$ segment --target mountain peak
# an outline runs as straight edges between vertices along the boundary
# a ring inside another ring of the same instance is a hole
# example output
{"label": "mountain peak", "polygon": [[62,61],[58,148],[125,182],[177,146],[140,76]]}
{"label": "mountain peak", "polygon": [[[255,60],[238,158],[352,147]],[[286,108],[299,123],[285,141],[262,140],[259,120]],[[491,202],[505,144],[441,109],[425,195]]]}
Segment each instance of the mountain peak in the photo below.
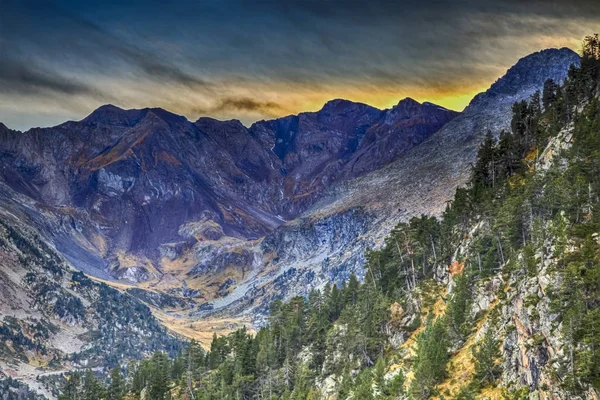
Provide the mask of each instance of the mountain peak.
{"label": "mountain peak", "polygon": [[542,85],[547,78],[549,76],[556,80],[561,81],[566,77],[566,72],[572,64],[579,65],[580,59],[579,55],[571,49],[565,48],[559,49],[553,48],[536,52],[521,58],[515,65],[510,68],[504,76],[500,78],[491,86],[490,91],[494,93],[505,94],[512,94],[524,88],[533,86],[538,87]]}
{"label": "mountain peak", "polygon": [[399,101],[397,105],[391,108],[388,113],[388,122],[390,119],[406,119],[420,114],[436,112],[452,112],[445,108],[429,102],[425,102],[421,103],[409,97],[408,97],[400,101]]}
{"label": "mountain peak", "polygon": [[137,122],[148,112],[149,108],[141,109],[136,109],[126,110],[111,104],[107,104],[101,106],[92,112],[92,113],[81,121],[85,123],[96,123],[108,125],[119,125],[132,126]]}
{"label": "mountain peak", "polygon": [[318,113],[341,113],[353,109],[361,110],[366,109],[371,109],[376,110],[376,108],[363,103],[350,101],[345,99],[338,99],[340,98],[327,101]]}
{"label": "mountain peak", "polygon": [[498,97],[504,97],[506,102],[513,103],[515,96],[525,93],[526,98],[533,94],[537,90],[542,87],[545,81],[550,78],[557,82],[561,82],[567,77],[570,66],[574,65],[578,66],[580,62],[580,57],[577,53],[570,49],[564,47],[559,49],[553,48],[535,52],[519,59],[517,63],[507,70],[506,74],[498,79],[487,91],[479,94],[471,101],[467,109],[471,110],[483,107],[489,102]]}
{"label": "mountain peak", "polygon": [[242,122],[238,119],[220,120],[215,118],[209,117],[201,117],[196,120],[195,124],[198,125],[219,125],[238,126],[245,127]]}
{"label": "mountain peak", "polygon": [[93,123],[111,126],[133,126],[140,122],[145,117],[152,116],[161,119],[170,125],[188,122],[185,117],[171,112],[159,107],[138,109],[123,109],[111,104],[107,104],[101,106],[95,110],[80,122],[87,123]]}
{"label": "mountain peak", "polygon": [[396,106],[397,107],[402,105],[403,106],[417,106],[422,104],[410,97],[403,98],[405,99],[400,100]]}
{"label": "mountain peak", "polygon": [[393,107],[389,110],[388,119],[391,117],[394,119],[398,118],[403,119],[409,118],[417,114],[421,109],[422,105],[414,99],[407,97],[407,98],[400,100],[397,105]]}

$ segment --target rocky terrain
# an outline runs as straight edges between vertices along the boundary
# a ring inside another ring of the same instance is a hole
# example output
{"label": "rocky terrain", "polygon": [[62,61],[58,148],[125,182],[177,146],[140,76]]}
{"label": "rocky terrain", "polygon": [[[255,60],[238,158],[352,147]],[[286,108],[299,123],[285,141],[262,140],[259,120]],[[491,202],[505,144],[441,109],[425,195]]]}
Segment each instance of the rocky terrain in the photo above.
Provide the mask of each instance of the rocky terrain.
{"label": "rocky terrain", "polygon": [[295,218],[321,198],[325,190],[336,182],[346,181],[379,168],[425,140],[459,114],[428,103],[421,104],[406,98],[390,110],[379,110],[366,105],[342,100],[329,101],[320,111],[259,122],[246,129],[239,121],[219,121],[201,117],[195,124],[161,109],[123,110],[113,106],[103,106],[80,122],[68,122],[57,127],[19,132],[0,127],[0,156],[2,183],[6,188],[2,198],[2,208],[19,214],[38,230],[79,270],[109,281],[120,281],[200,300],[226,296],[245,281],[248,274],[256,274],[263,264],[264,250],[257,243],[287,221]]}
{"label": "rocky terrain", "polygon": [[[59,321],[62,334],[74,338],[65,349],[62,343],[46,344],[45,364],[56,358],[87,365],[99,362],[96,350],[110,346],[117,354],[100,352],[112,362],[156,348],[156,340],[174,350],[178,341],[163,340],[167,332],[154,321],[149,308],[183,320],[220,316],[245,315],[260,323],[271,300],[307,293],[310,288],[345,280],[353,271],[362,277],[365,249],[378,248],[396,223],[419,214],[439,215],[456,189],[467,181],[477,148],[488,129],[496,134],[509,126],[513,102],[530,97],[549,77],[558,82],[565,78],[570,65],[579,63],[579,55],[567,49],[550,49],[525,57],[459,114],[432,104],[406,99],[387,111],[344,100],[329,101],[321,110],[254,124],[247,129],[238,121],[220,121],[202,117],[194,123],[161,109],[124,110],[108,105],[100,108],[81,121],[19,133],[0,124],[0,206],[4,236],[10,238],[13,231],[34,239],[33,248],[45,249],[38,261],[51,259],[59,272],[48,271],[43,265],[31,272],[14,240],[4,244],[2,274],[8,274],[2,293],[2,326],[7,337],[40,321]],[[39,309],[29,316],[40,278],[49,285]],[[130,337],[123,329],[140,331],[150,340],[123,351]],[[114,300],[127,310],[108,312],[100,304]],[[4,360],[13,360],[18,352],[10,345],[2,351]],[[71,267],[112,285],[116,290],[72,271]],[[29,353],[38,351],[35,342],[16,343]],[[93,334],[99,326],[111,327],[98,336]],[[19,360],[23,365],[36,364],[29,357]],[[44,344],[53,338],[49,324]]]}
{"label": "rocky terrain", "polygon": [[[186,223],[195,223],[194,234],[213,240],[225,236],[246,239],[259,238],[272,231],[286,220],[293,219],[314,202],[328,185],[372,171],[425,139],[458,114],[439,107],[406,99],[390,110],[382,111],[366,105],[340,100],[330,101],[318,112],[259,122],[247,129],[238,121],[219,121],[202,117],[195,123],[161,109],[123,110],[110,105],[101,107],[82,121],[66,123],[53,128],[32,130],[22,133],[0,127],[2,180],[14,190],[62,214],[84,212],[86,217],[71,215],[100,258],[116,257],[121,252],[147,258],[156,267],[161,255],[160,246],[172,242],[181,242]],[[107,265],[97,262],[96,269],[106,270]],[[203,223],[211,226],[198,227]]]}
{"label": "rocky terrain", "polygon": [[[2,210],[0,224],[0,287],[2,295],[0,299],[0,337],[0,370],[3,377],[15,378],[30,385],[36,391],[46,396],[51,396],[35,377],[41,374],[53,375],[76,368],[105,368],[145,356],[156,350],[162,350],[174,355],[182,348],[183,339],[171,334],[154,317],[148,307],[136,298],[104,284],[92,280],[80,272],[71,269],[60,254],[47,244],[34,232],[23,227],[23,223],[14,216]],[[5,388],[19,392],[28,393],[24,386],[10,384]]]}
{"label": "rocky terrain", "polygon": [[[13,190],[5,194],[2,206],[8,210],[18,209],[76,268],[103,279],[120,280],[177,292],[177,287],[186,287],[195,298],[231,297],[214,305],[237,301],[250,288],[257,289],[283,274],[300,274],[272,294],[279,295],[294,291],[294,282],[317,284],[346,278],[350,271],[359,271],[362,254],[368,246],[376,246],[397,221],[412,215],[438,213],[456,188],[464,183],[478,143],[487,129],[497,132],[508,126],[511,103],[530,96],[548,77],[560,81],[579,56],[568,49],[542,51],[523,59],[486,92],[478,95],[461,115],[434,105],[406,99],[390,110],[383,110],[339,99],[327,103],[320,111],[255,123],[248,129],[237,121],[219,121],[203,117],[194,123],[160,109],[125,110],[105,105],[80,122],[68,122],[53,128],[17,132],[0,127],[0,159],[3,182]],[[316,274],[301,279],[306,270]],[[220,288],[228,280],[228,289]]]}

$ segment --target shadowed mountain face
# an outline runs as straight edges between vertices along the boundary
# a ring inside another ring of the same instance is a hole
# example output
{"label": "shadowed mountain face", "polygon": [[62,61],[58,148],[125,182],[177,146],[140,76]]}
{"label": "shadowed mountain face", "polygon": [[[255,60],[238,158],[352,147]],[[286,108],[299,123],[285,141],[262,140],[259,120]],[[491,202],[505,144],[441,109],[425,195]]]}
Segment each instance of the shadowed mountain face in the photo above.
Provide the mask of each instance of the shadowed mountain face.
{"label": "shadowed mountain face", "polygon": [[459,114],[428,103],[420,104],[408,97],[391,109],[383,111],[366,105],[343,100],[331,100],[317,113],[304,113],[271,121],[255,123],[250,129],[250,133],[265,148],[269,148],[278,157],[282,176],[279,184],[282,216],[287,220],[295,218],[318,198],[325,187],[339,181],[354,178],[388,163],[407,150],[420,143]]}
{"label": "shadowed mountain face", "polygon": [[[200,237],[213,240],[225,236],[247,239],[259,238],[274,230],[286,220],[293,219],[314,203],[328,185],[362,175],[388,163],[403,152],[420,143],[458,114],[431,104],[421,104],[407,98],[389,111],[339,99],[329,102],[320,111],[256,123],[248,129],[238,121],[219,121],[203,117],[194,123],[161,109],[124,110],[110,105],[102,106],[82,121],[65,123],[53,128],[33,129],[23,133],[0,127],[0,160],[2,180],[15,191],[35,201],[37,207],[70,216],[74,230],[82,234],[99,259],[123,252],[144,256],[152,260],[160,259],[162,245],[182,240],[181,231],[187,223],[205,223],[206,228],[195,232],[195,241]],[[68,243],[63,245],[67,254],[71,247]]]}

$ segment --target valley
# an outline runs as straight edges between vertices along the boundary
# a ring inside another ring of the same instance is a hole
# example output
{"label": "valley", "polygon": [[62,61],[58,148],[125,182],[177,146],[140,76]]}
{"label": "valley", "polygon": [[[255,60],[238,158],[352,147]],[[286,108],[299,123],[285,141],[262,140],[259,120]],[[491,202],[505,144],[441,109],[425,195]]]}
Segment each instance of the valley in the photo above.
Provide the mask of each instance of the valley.
{"label": "valley", "polygon": [[[529,387],[536,393],[546,384],[561,400],[569,390],[554,385],[551,373],[538,369],[562,343],[541,344],[553,341],[549,300],[544,296],[553,280],[543,257],[535,278],[514,275],[506,269],[526,255],[520,247],[511,248],[512,260],[506,260],[501,239],[489,235],[497,222],[470,209],[457,209],[462,195],[477,196],[473,184],[485,142],[516,134],[517,107],[546,91],[548,82],[573,84],[570,77],[580,64],[580,56],[566,48],[544,50],[522,58],[461,113],[407,98],[386,111],[345,100],[330,100],[320,110],[256,123],[247,128],[241,122],[201,118],[194,122],[159,108],[125,110],[106,104],[82,120],[20,133],[0,124],[0,192],[2,285],[0,334],[7,340],[0,353],[1,374],[27,384],[40,395],[56,397],[77,370],[99,375],[101,380],[135,360],[153,357],[127,367],[128,372],[149,378],[145,369],[187,362],[187,384],[173,382],[170,392],[178,391],[187,399],[203,387],[216,398],[227,398],[223,390],[238,394],[266,391],[265,381],[252,381],[264,372],[248,372],[247,383],[217,389],[221,377],[253,343],[268,343],[264,335],[282,335],[287,347],[267,350],[267,381],[278,380],[276,391],[286,398],[331,398],[334,394],[370,392],[366,388],[410,393],[417,398],[469,398],[460,380],[472,379],[470,354],[480,346],[494,319],[514,327],[503,333],[503,358],[514,364],[502,374],[503,389]],[[476,328],[453,326],[444,352],[458,370],[432,377],[417,368],[425,339],[438,344],[442,321],[457,317]],[[572,126],[561,119],[558,132],[536,121],[548,140],[528,166],[533,172],[547,167],[574,134]],[[455,292],[468,262],[471,300],[457,304]],[[505,173],[504,191],[531,179],[518,167]],[[526,310],[539,285],[542,321],[534,322]],[[271,375],[272,369],[284,374],[294,368],[297,383]],[[498,400],[503,390],[483,386],[477,389]],[[406,236],[433,229],[430,238],[415,237],[412,246]],[[488,266],[496,251],[500,252],[499,268]],[[299,319],[287,334],[289,314]],[[329,304],[328,316],[321,315],[321,302]],[[352,314],[366,308],[369,318]],[[550,117],[539,110],[535,121]],[[190,370],[193,351],[198,365]],[[307,337],[294,336],[307,328]],[[454,224],[442,232],[444,221]],[[476,253],[479,272],[472,266]],[[595,389],[584,385],[591,397]]]}

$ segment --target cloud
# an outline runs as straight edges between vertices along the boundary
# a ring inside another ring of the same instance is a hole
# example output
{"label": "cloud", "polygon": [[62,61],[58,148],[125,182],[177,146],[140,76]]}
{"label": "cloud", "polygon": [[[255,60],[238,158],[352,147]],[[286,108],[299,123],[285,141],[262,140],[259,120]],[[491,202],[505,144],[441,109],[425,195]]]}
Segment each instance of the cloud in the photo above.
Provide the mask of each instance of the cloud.
{"label": "cloud", "polygon": [[219,101],[217,105],[205,111],[209,113],[221,113],[235,111],[239,111],[257,113],[271,115],[276,115],[284,110],[282,107],[274,102],[268,101],[260,101],[246,97],[239,98],[225,98]]}
{"label": "cloud", "polygon": [[[102,74],[109,75],[114,72],[125,73],[187,86],[210,86],[207,82],[173,62],[162,54],[157,54],[133,42],[127,34],[118,35],[83,16],[69,10],[55,6],[51,2],[35,1],[8,1],[3,10],[2,24],[6,26],[2,29],[3,43],[3,56],[8,57],[8,63],[17,68],[27,68],[30,60],[26,57],[13,57],[12,54],[29,54],[34,58],[42,58],[49,64],[53,64],[56,69],[61,69],[75,75],[90,74]],[[0,61],[1,66],[6,61]]]}
{"label": "cloud", "polygon": [[61,95],[67,95],[90,94],[94,93],[94,89],[85,83],[70,79],[51,70],[46,69],[38,65],[31,61],[15,58],[9,54],[5,54],[0,66],[0,92],[9,94],[30,95],[39,95],[41,91],[45,93],[49,92]]}
{"label": "cloud", "polygon": [[71,0],[3,0],[0,21],[0,120],[18,121],[19,127],[26,127],[29,120],[40,121],[39,113],[48,113],[47,102],[60,103],[65,115],[77,119],[103,103],[112,102],[125,108],[159,106],[195,119],[199,114],[248,121],[314,109],[331,98],[343,97],[385,108],[408,96],[461,108],[472,94],[486,88],[521,57],[542,48],[568,46],[576,50],[580,39],[600,25],[600,1],[584,0],[456,0],[452,1],[424,0],[418,2],[379,0],[368,1],[272,0],[257,2],[249,0],[225,0],[218,2],[138,0],[106,0],[100,3]]}

